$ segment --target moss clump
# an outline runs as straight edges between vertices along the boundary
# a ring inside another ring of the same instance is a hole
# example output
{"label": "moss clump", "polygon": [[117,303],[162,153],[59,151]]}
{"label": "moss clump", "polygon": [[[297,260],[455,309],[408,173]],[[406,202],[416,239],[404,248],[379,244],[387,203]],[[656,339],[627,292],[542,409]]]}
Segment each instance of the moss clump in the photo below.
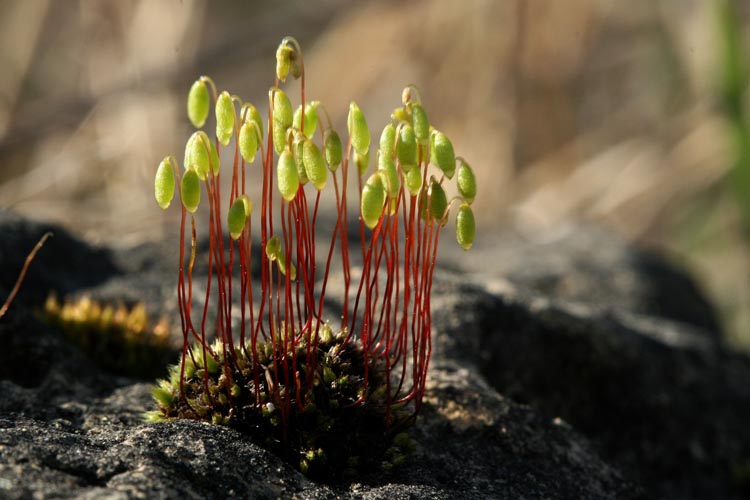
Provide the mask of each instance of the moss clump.
{"label": "moss clump", "polygon": [[[250,436],[254,441],[279,455],[308,476],[328,482],[351,480],[370,470],[397,466],[404,462],[414,447],[405,429],[413,422],[413,414],[391,403],[390,422],[388,426],[385,373],[381,360],[368,359],[368,381],[366,391],[363,377],[366,362],[361,344],[354,340],[346,341],[346,331],[334,335],[329,326],[321,326],[318,346],[309,354],[316,358],[314,363],[307,363],[307,342],[303,341],[281,355],[282,347],[259,341],[253,351],[252,346],[233,348],[234,360],[225,360],[220,341],[206,348],[205,356],[201,345],[194,346],[185,357],[183,395],[180,388],[182,364],[171,366],[169,379],[159,381],[152,392],[159,409],[146,413],[147,421],[157,422],[180,418],[201,420],[231,427]],[[297,371],[293,373],[291,359],[296,356]],[[288,404],[288,412],[282,412],[279,404]],[[306,369],[315,366],[311,374]]]}
{"label": "moss clump", "polygon": [[144,306],[141,302],[130,307],[123,304],[108,304],[94,300],[87,296],[74,300],[66,300],[62,305],[52,293],[46,300],[44,308],[40,313],[41,319],[46,323],[61,332],[66,339],[86,353],[100,366],[110,372],[143,379],[151,379],[164,375],[167,366],[175,354],[175,349],[169,344],[169,328],[166,321],[162,320],[152,327]]}

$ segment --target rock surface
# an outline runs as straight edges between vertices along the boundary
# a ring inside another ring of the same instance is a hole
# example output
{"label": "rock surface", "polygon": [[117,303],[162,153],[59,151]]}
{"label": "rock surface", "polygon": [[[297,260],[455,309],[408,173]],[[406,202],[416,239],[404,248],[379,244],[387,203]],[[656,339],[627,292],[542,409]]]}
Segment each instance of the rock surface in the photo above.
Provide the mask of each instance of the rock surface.
{"label": "rock surface", "polygon": [[[315,483],[232,429],[189,421],[144,425],[140,414],[151,406],[148,383],[115,376],[101,370],[33,314],[51,288],[63,293],[89,293],[103,298],[146,301],[153,313],[174,311],[174,253],[153,244],[126,251],[92,249],[56,228],[53,246],[42,249],[16,302],[0,324],[0,336],[6,344],[0,352],[0,498],[187,498],[408,499],[626,498],[740,498],[750,462],[748,433],[740,423],[750,421],[750,360],[724,351],[712,326],[690,316],[658,315],[648,309],[646,297],[631,297],[628,308],[582,292],[573,297],[541,290],[538,282],[508,268],[476,275],[438,270],[433,289],[434,350],[426,402],[413,433],[418,449],[409,463],[390,472],[373,471],[354,484],[330,486]],[[0,230],[5,235],[1,243],[0,300],[4,300],[28,251],[47,228],[0,211]],[[588,289],[606,286],[589,273]],[[647,293],[665,293],[654,286]]]}

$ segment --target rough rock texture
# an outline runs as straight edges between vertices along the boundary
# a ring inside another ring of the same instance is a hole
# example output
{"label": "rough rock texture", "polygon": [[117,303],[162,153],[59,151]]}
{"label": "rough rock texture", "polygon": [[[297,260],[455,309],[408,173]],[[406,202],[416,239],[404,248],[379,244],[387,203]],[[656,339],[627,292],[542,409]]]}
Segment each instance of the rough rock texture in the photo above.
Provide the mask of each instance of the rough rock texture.
{"label": "rough rock texture", "polygon": [[[445,271],[437,272],[433,294],[434,351],[427,400],[413,433],[418,448],[411,462],[388,473],[374,471],[355,484],[330,486],[315,483],[231,429],[187,421],[156,425],[141,424],[141,412],[150,407],[148,384],[102,372],[81,353],[36,319],[32,308],[43,300],[49,288],[115,299],[145,300],[152,311],[173,312],[175,254],[152,244],[125,251],[94,250],[56,230],[52,240],[62,246],[42,249],[19,300],[0,324],[0,468],[0,498],[175,498],[422,499],[611,498],[689,497],[696,498],[740,497],[749,439],[739,423],[750,421],[748,386],[750,363],[746,358],[724,352],[707,325],[653,317],[646,309],[604,304],[603,298],[588,306],[585,296],[553,297],[518,278],[514,283],[486,271],[482,277]],[[23,235],[17,243],[5,236],[1,241],[0,300],[4,299],[27,252],[46,228],[0,211],[0,232]]]}

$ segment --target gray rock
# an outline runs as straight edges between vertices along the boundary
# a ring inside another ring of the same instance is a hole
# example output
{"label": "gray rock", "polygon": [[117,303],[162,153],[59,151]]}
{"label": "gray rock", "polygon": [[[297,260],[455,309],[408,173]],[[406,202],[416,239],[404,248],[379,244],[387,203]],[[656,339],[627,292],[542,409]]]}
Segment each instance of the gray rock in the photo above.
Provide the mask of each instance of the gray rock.
{"label": "gray rock", "polygon": [[[354,484],[330,486],[314,483],[237,431],[187,420],[157,425],[143,425],[140,414],[151,406],[148,384],[108,374],[35,318],[33,311],[48,289],[34,289],[0,321],[0,335],[11,348],[0,353],[0,498],[203,498],[394,499],[645,498],[637,482],[643,481],[651,495],[685,491],[697,484],[703,493],[734,494],[727,474],[715,474],[707,479],[686,475],[670,483],[668,474],[653,466],[675,449],[674,465],[686,449],[704,458],[686,462],[693,473],[713,458],[740,464],[748,442],[734,424],[749,416],[742,382],[750,365],[745,358],[726,354],[713,338],[695,326],[655,317],[635,308],[603,307],[602,300],[588,307],[584,299],[546,297],[541,290],[507,282],[488,271],[482,277],[438,270],[433,288],[434,350],[425,404],[412,433],[418,447],[410,462],[389,472],[371,471]],[[105,297],[146,300],[157,312],[174,300],[174,253],[150,244],[127,251],[102,251],[74,242],[67,262],[40,262],[41,281],[29,281],[25,286],[54,288]],[[737,418],[710,426],[701,416],[711,404],[736,405]],[[95,277],[86,265],[76,269],[77,253],[104,256],[107,263]],[[708,441],[701,436],[678,441],[681,431],[711,431],[720,452],[706,448]],[[638,434],[637,429],[661,429],[672,420],[674,438]],[[32,241],[43,228],[11,218]],[[13,282],[4,274],[17,272],[4,266],[0,283]],[[11,253],[15,245],[6,239],[2,249]],[[690,412],[690,418],[677,419],[676,410]],[[7,222],[8,214],[0,216],[0,231]],[[25,243],[14,250],[25,257]]]}

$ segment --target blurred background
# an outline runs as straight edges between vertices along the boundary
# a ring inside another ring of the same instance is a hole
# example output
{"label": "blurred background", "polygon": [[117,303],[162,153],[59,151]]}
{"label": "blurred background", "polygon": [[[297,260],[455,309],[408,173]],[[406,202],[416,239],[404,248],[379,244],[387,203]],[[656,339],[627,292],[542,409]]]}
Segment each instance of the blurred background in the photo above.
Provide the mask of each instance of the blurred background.
{"label": "blurred background", "polygon": [[627,239],[658,250],[694,277],[718,309],[729,342],[750,351],[750,119],[748,115],[748,85],[750,2],[743,0],[566,0],[414,0],[241,2],[173,0],[107,1],[4,0],[0,6],[0,205],[34,218],[60,223],[93,243],[126,246],[160,238],[173,224],[177,211],[161,212],[153,200],[153,174],[160,159],[172,151],[180,160],[190,128],[184,112],[187,90],[198,75],[210,74],[218,85],[263,108],[273,81],[275,47],[287,33],[299,39],[305,56],[308,98],[323,100],[341,132],[350,98],[359,102],[376,137],[407,83],[416,83],[432,122],[451,137],[457,152],[469,159],[478,177],[480,195],[475,204],[481,238],[511,226],[530,240],[572,220],[609,227]]}

